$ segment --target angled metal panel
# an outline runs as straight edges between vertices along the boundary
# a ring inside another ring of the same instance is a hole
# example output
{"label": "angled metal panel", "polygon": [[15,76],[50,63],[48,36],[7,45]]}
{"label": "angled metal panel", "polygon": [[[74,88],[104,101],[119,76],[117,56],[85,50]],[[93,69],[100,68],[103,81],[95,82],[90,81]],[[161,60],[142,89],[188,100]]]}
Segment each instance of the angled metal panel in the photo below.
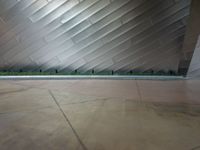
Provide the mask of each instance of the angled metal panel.
{"label": "angled metal panel", "polygon": [[129,71],[133,69],[140,69],[143,71],[151,69],[159,70],[160,69],[177,71],[177,64],[172,65],[169,60],[174,63],[178,63],[179,53],[181,47],[187,21],[187,17],[189,14],[190,0],[181,0],[177,1],[171,0],[80,0],[19,0],[0,0],[0,69],[6,69],[17,70],[21,69],[30,70],[49,70],[56,69],[60,71],[74,70],[78,69],[84,72],[94,69],[96,73],[107,70],[121,71],[119,70]]}

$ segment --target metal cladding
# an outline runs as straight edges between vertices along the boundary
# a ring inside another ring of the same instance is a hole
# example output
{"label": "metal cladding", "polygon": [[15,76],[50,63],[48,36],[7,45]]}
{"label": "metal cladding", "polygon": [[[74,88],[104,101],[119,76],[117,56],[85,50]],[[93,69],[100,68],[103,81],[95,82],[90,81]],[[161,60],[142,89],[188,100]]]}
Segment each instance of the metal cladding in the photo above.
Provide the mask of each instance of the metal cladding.
{"label": "metal cladding", "polygon": [[96,73],[108,70],[119,71],[142,70],[140,71],[153,70],[173,70],[177,72],[181,49],[185,32],[185,28],[189,12],[190,0],[0,0],[0,68],[10,70],[40,70],[47,71],[55,68],[59,71],[66,71],[81,70],[83,73],[94,69]]}

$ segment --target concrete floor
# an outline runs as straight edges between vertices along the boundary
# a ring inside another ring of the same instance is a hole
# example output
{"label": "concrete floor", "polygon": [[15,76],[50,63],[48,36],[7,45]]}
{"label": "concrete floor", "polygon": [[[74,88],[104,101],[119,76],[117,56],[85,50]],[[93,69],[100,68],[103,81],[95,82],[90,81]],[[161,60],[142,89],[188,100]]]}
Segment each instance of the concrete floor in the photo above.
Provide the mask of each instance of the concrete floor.
{"label": "concrete floor", "polygon": [[191,80],[163,81],[141,80],[26,80],[8,80],[6,81],[0,81],[0,150],[200,150],[200,80]]}

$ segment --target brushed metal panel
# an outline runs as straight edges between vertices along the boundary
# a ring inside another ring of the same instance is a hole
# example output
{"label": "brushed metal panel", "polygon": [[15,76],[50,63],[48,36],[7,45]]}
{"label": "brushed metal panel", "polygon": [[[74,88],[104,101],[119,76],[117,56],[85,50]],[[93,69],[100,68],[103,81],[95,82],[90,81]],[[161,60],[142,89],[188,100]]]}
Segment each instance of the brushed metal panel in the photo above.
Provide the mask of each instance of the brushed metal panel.
{"label": "brushed metal panel", "polygon": [[[181,27],[178,21],[177,23],[173,24],[167,28],[163,30],[158,31],[160,30],[158,28],[157,32],[153,32],[153,34],[148,33],[148,30],[147,30],[133,38],[132,40],[131,38],[132,44],[131,48],[136,50],[132,50],[132,54],[133,53],[135,53],[135,51],[139,51],[136,49],[139,49],[146,45],[150,45],[148,44],[158,40],[159,38],[159,44],[161,44],[160,39],[164,35],[165,38],[165,34],[167,34],[168,32],[168,34],[172,33],[177,29],[181,28],[182,26]],[[116,62],[123,59],[126,59],[125,55],[126,57],[130,56],[131,52],[131,50],[127,49],[129,50],[123,52],[119,54],[113,58]],[[159,36],[161,32],[162,33],[164,34],[162,36]],[[142,38],[141,35],[148,35]],[[178,23],[178,27],[177,25]],[[142,51],[141,49],[140,51]],[[146,34],[147,33],[149,34]]]}
{"label": "brushed metal panel", "polygon": [[[142,67],[145,69],[143,70],[148,70],[152,69],[156,71],[158,71],[165,66],[165,72],[166,71],[167,71],[169,67],[166,67],[169,64],[165,64],[164,62],[170,60],[170,61],[174,60],[171,58],[178,57],[175,59],[178,59],[179,54],[180,56],[180,50],[179,52],[175,50],[179,49],[179,50],[181,49],[180,44],[178,48],[178,46],[167,50],[163,52],[162,51],[157,54],[156,55],[154,58],[154,59],[152,59],[146,62],[145,62],[144,66],[146,67]],[[176,66],[176,70],[178,65],[177,64],[177,63],[172,64],[175,66]],[[155,55],[154,53],[153,57]],[[164,58],[167,57],[167,59]],[[155,59],[156,57],[158,59]]]}
{"label": "brushed metal panel", "polygon": [[36,22],[38,21],[53,11],[66,2],[68,0],[55,0],[51,2],[42,9],[41,9],[35,13],[31,16],[28,18],[30,18],[32,22]]}
{"label": "brushed metal panel", "polygon": [[120,19],[121,21],[121,17],[122,17],[127,13],[135,8],[130,4],[136,4],[134,3],[135,1],[132,2],[130,2],[125,5],[124,5],[115,11],[110,14],[109,14],[105,17],[104,17],[100,20],[97,22],[92,26],[84,31],[73,38],[74,41],[79,42],[84,39],[95,33],[97,31],[103,28],[108,25],[114,21],[117,21],[115,20]]}
{"label": "brushed metal panel", "polygon": [[0,14],[2,14],[2,13],[7,11],[16,5],[18,2],[17,0],[1,0],[0,3]]}
{"label": "brushed metal panel", "polygon": [[94,58],[97,54],[98,57],[98,54],[107,52],[111,48],[118,46],[120,44],[125,41],[125,42],[136,35],[144,30],[149,27],[150,24],[151,26],[150,20],[149,22],[148,20],[141,23],[137,26],[132,25],[131,22],[126,24],[126,25],[119,28],[106,36],[104,39],[105,42],[103,43],[107,42],[105,45],[98,50],[98,49],[94,51],[95,52],[89,54],[85,59],[89,60]]}
{"label": "brushed metal panel", "polygon": [[[83,49],[81,49],[80,48],[79,53],[78,55],[82,57],[87,54],[92,52],[96,49],[101,48],[103,50],[105,50],[107,46],[111,47],[111,46],[115,45],[120,42],[120,41],[125,40],[131,36],[133,36],[133,35],[138,33],[136,32],[141,32],[139,31],[143,29],[141,28],[146,28],[150,25],[150,21],[148,25],[148,23],[149,22],[144,22],[143,25],[139,26],[136,28],[132,29],[132,31],[129,30],[122,34],[118,34],[117,38],[118,37],[120,37],[111,42],[107,41],[106,45],[105,43],[104,43],[100,45],[96,45],[95,48],[95,49],[92,47],[89,48],[87,47]],[[74,61],[77,59],[78,59],[76,55],[76,53],[72,56],[74,57],[70,56],[70,60],[71,58],[73,62]],[[112,31],[115,32],[115,31],[116,30]],[[100,47],[104,46],[103,47],[103,48]],[[69,61],[69,59],[66,60]],[[102,40],[101,38],[100,40]],[[111,38],[110,40],[112,40]],[[100,49],[99,51],[101,51]],[[80,54],[82,55],[79,55]]]}
{"label": "brushed metal panel", "polygon": [[99,21],[106,17],[107,16],[115,11],[116,11],[129,2],[131,0],[116,0],[114,1],[109,5],[105,7],[97,13],[90,17],[90,21],[94,24]]}
{"label": "brushed metal panel", "polygon": [[[150,47],[148,47],[148,44],[146,49],[145,43],[147,42],[142,41],[144,42],[138,43],[140,44],[135,46],[138,46],[133,48],[136,49],[138,49],[139,47],[139,49],[140,50],[136,50],[134,53],[130,54],[119,61],[115,63],[114,70],[117,71],[115,70],[120,70],[122,68],[126,66],[130,67],[129,63],[130,64],[133,64],[134,61],[139,60],[141,59],[146,61],[147,60],[152,58],[150,58],[146,57],[148,58],[144,59],[144,56],[148,55],[146,54],[151,54],[152,52],[159,51],[159,49],[163,49],[168,47],[172,45],[176,45],[180,42],[179,38],[177,39],[176,35],[174,38],[167,40],[163,47],[159,41],[159,39],[153,41],[157,44],[157,48],[154,48],[154,47],[155,46],[150,44]],[[142,47],[143,46],[139,46],[142,45],[144,45],[144,48],[140,48],[140,47]],[[166,36],[168,36],[172,35],[170,34],[168,35]],[[153,46],[152,48],[150,48],[152,46]],[[175,40],[173,39],[176,38]],[[172,43],[171,41],[172,39]]]}
{"label": "brushed metal panel", "polygon": [[170,7],[161,13],[160,13],[157,15],[153,17],[152,18],[152,22],[153,24],[163,19],[164,18],[174,14],[175,13],[181,10],[181,9],[185,9],[184,8],[189,6],[190,2],[191,1],[186,0],[182,0],[180,1],[174,5],[175,6]]}
{"label": "brushed metal panel", "polygon": [[43,18],[39,20],[40,21],[35,23],[39,25],[39,26],[43,26],[42,27],[47,25],[53,21],[59,21],[59,22],[61,21],[60,18],[61,17],[65,14],[69,12],[70,12],[70,10],[77,6],[79,3],[79,1],[77,0],[69,0],[67,1],[62,5],[49,14]]}
{"label": "brushed metal panel", "polygon": [[48,3],[48,1],[46,0],[38,0],[33,3],[23,11],[25,15],[26,14],[28,16],[29,16],[35,13],[45,7]]}
{"label": "brushed metal panel", "polygon": [[31,31],[28,27],[20,34],[21,37],[25,37],[23,38],[26,39],[26,36],[32,37],[30,36],[36,36],[38,32],[44,34],[43,36],[46,36],[44,35],[48,34],[63,24],[60,21],[60,17],[64,14],[66,13],[78,4],[78,1],[74,0],[70,0],[72,1],[67,1],[66,4],[63,5],[58,8],[54,11],[49,14],[40,20],[38,22],[34,23],[35,29],[37,29],[37,32],[35,32],[31,27]]}
{"label": "brushed metal panel", "polygon": [[91,23],[89,19],[88,18],[97,12],[101,9],[105,7],[105,6],[109,4],[109,1],[107,0],[102,0],[98,2],[94,5],[93,5],[90,7],[86,9],[86,8],[84,8],[85,10],[78,15],[76,16],[75,17],[64,24],[59,28],[55,30],[49,34],[48,34],[46,38],[48,40],[46,41],[51,41],[65,33],[76,26],[80,26],[81,28],[81,24],[87,21],[89,25],[90,24],[91,26]]}
{"label": "brushed metal panel", "polygon": [[73,71],[76,69],[86,72],[93,69],[97,72],[109,70],[120,71],[129,71],[132,69],[140,69],[143,71],[151,69],[157,70],[161,69],[177,71],[177,64],[172,65],[171,61],[176,64],[179,57],[179,51],[182,44],[182,38],[185,32],[185,27],[187,24],[187,19],[189,14],[190,0],[181,0],[177,1],[171,0],[81,0],[19,0],[0,0],[0,69],[4,69],[17,70],[22,69],[35,71],[41,69],[45,71],[55,70],[62,71]]}
{"label": "brushed metal panel", "polygon": [[[164,46],[157,48],[159,49],[154,49],[144,52],[141,53],[141,52],[137,54],[135,54],[135,56],[130,58],[129,56],[130,59],[128,59],[122,64],[120,65],[122,66],[118,66],[116,70],[121,70],[119,69],[126,68],[124,69],[130,68],[131,70],[136,68],[137,66],[137,65],[141,65],[140,59],[141,60],[147,60],[148,57],[149,59],[149,55],[151,55],[153,53],[157,53],[163,50],[166,50],[171,48],[175,46],[173,45],[177,45],[178,42],[180,42],[180,37],[178,37],[178,38],[174,40],[171,43],[171,41],[163,47]],[[145,65],[145,61],[141,61],[143,62],[142,66],[144,67]],[[157,58],[155,57],[154,57],[155,59]],[[168,58],[167,55],[166,57]],[[162,68],[165,69],[167,68]],[[151,57],[150,59],[152,59]],[[136,67],[134,67],[135,65]],[[181,38],[182,40],[182,37]],[[130,61],[127,61],[128,60]]]}
{"label": "brushed metal panel", "polygon": [[85,10],[96,3],[97,2],[99,1],[97,0],[86,0],[82,2],[78,5],[72,9],[61,17],[61,22],[64,24],[65,23],[71,19],[79,14],[83,11]]}
{"label": "brushed metal panel", "polygon": [[[143,58],[147,61],[141,61],[144,59],[139,59],[135,58],[136,61],[135,61],[133,65],[135,68],[139,66],[143,66],[143,68],[147,68],[147,70],[149,69],[148,66],[155,65],[156,65],[156,62],[160,62],[158,61],[163,59],[163,57],[168,57],[168,54],[172,55],[170,54],[173,53],[177,53],[177,49],[181,50],[180,49],[180,45],[179,45],[172,43],[170,45],[166,47],[162,47],[156,50],[154,50],[150,53],[147,53],[141,57]],[[154,63],[150,63],[153,61],[154,61]],[[145,59],[148,58],[150,59]]]}

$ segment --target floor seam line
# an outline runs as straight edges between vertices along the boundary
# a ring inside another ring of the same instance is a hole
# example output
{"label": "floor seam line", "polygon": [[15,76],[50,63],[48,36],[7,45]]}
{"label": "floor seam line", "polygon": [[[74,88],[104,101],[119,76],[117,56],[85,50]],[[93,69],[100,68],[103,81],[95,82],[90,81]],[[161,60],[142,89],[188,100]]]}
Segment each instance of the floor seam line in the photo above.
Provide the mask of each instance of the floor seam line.
{"label": "floor seam line", "polygon": [[87,150],[86,146],[84,144],[76,131],[72,125],[66,114],[64,112],[58,102],[51,90],[48,90],[49,93],[58,107],[66,121],[72,130],[72,131],[76,137],[79,142],[80,145],[82,146],[83,150]]}

